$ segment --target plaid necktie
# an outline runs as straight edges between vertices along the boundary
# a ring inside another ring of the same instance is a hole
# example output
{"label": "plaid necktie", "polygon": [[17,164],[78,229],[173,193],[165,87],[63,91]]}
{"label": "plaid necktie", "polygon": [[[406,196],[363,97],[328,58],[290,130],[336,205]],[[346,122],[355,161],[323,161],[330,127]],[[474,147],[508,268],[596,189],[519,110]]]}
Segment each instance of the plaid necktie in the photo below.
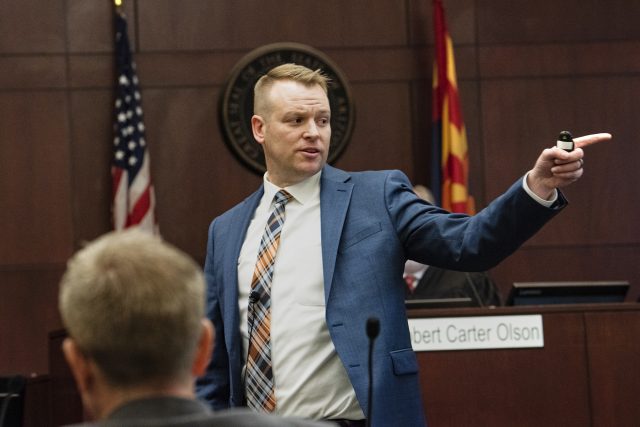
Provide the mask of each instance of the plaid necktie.
{"label": "plaid necktie", "polygon": [[281,231],[285,220],[285,205],[293,196],[284,190],[279,190],[274,197],[274,208],[268,220],[259,248],[256,265],[251,284],[251,291],[259,293],[259,298],[249,309],[249,331],[250,339],[247,360],[247,370],[246,387],[248,406],[256,410],[264,412],[272,412],[275,408],[274,380],[272,371],[270,330],[271,316],[271,285],[275,259],[279,244]]}

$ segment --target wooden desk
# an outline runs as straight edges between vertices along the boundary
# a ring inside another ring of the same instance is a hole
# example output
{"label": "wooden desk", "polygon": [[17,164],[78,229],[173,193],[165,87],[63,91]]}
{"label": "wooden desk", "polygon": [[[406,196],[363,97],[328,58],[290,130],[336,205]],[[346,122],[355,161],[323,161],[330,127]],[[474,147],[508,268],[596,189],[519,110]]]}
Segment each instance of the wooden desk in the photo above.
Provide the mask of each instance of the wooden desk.
{"label": "wooden desk", "polygon": [[420,376],[426,413],[430,427],[477,426],[637,426],[640,419],[640,406],[637,402],[640,390],[640,304],[595,304],[587,305],[520,307],[504,307],[492,309],[451,309],[413,310],[408,313],[410,318],[542,314],[544,331],[544,348],[419,352]]}
{"label": "wooden desk", "polygon": [[[637,425],[640,418],[640,406],[637,402],[640,395],[640,303],[558,306],[518,307],[412,310],[408,313],[410,318],[539,314],[543,316],[544,348],[419,352],[420,377],[429,427],[507,426],[620,427]],[[50,333],[50,401],[51,421],[52,426],[81,421],[83,416],[81,402],[69,370],[62,356],[60,345],[65,336],[64,330]],[[35,402],[27,398],[26,413],[35,410]]]}

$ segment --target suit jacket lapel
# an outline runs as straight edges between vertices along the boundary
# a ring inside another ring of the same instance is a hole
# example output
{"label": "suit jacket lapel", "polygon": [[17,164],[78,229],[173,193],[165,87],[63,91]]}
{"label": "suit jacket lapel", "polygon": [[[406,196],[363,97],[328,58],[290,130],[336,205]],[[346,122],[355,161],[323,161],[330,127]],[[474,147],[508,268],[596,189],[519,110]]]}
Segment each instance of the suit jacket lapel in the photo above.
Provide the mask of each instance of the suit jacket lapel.
{"label": "suit jacket lapel", "polygon": [[346,215],[351,197],[353,184],[349,182],[350,178],[349,174],[343,171],[327,166],[324,167],[321,179],[320,201],[321,211],[321,236],[325,298],[325,304],[328,300],[328,297],[330,293],[338,249]]}
{"label": "suit jacket lapel", "polygon": [[239,319],[240,321],[238,301],[239,297],[238,290],[238,269],[237,264],[242,246],[251,220],[264,192],[262,185],[258,190],[242,202],[241,209],[238,210],[231,220],[232,228],[227,236],[230,236],[229,240],[233,242],[228,256],[225,257],[225,282],[231,285],[225,288],[224,306],[230,311],[224,315],[225,319],[225,325],[228,325],[226,333],[230,342],[229,346],[240,345],[239,334]]}

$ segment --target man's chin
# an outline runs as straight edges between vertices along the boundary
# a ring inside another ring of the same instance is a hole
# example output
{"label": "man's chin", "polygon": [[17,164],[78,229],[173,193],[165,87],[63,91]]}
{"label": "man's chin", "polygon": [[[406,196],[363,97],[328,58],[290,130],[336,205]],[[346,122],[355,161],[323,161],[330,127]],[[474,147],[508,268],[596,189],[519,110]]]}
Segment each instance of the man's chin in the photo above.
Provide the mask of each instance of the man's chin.
{"label": "man's chin", "polygon": [[314,175],[322,169],[325,163],[323,162],[315,162],[311,164],[307,164],[302,167],[301,170],[306,177],[310,177]]}

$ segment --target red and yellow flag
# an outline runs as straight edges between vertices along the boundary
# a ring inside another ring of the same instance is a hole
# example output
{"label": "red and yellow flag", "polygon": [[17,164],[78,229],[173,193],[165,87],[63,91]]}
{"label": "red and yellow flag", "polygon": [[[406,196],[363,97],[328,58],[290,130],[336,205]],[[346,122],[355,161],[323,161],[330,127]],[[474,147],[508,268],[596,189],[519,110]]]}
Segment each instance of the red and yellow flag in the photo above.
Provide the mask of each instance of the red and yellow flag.
{"label": "red and yellow flag", "polygon": [[433,75],[433,104],[432,179],[431,186],[438,204],[445,209],[454,212],[475,214],[474,199],[468,194],[468,174],[469,168],[466,132],[459,101],[453,46],[446,24],[441,0],[433,0],[433,13],[435,37],[435,57]]}

